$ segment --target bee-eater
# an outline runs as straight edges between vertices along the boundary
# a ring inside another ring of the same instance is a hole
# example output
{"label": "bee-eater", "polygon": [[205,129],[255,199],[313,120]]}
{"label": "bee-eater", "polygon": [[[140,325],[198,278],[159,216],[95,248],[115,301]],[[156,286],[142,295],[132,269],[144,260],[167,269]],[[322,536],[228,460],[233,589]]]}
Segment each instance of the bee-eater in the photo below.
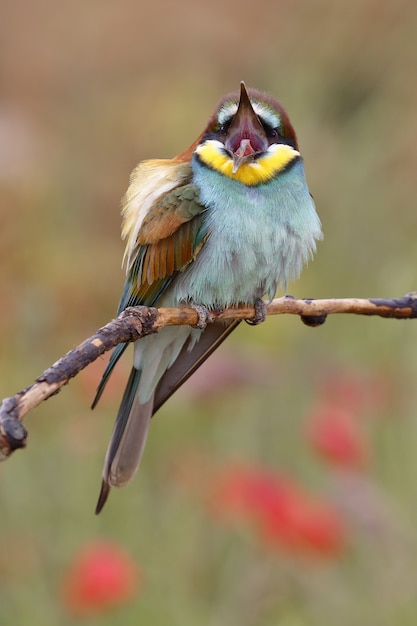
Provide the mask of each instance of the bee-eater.
{"label": "bee-eater", "polygon": [[[168,307],[192,305],[201,313],[238,305],[256,305],[260,322],[263,317],[262,297],[273,299],[279,286],[286,286],[289,279],[298,277],[303,263],[311,257],[321,236],[321,226],[307,184],[295,133],[284,108],[272,97],[252,89],[247,90],[242,81],[240,91],[227,95],[221,100],[203,132],[189,148],[172,159],[142,161],[134,170],[122,206],[122,237],[127,240],[124,260],[127,276],[118,311],[137,305]],[[147,336],[135,342],[133,367],[123,396],[104,463],[102,487],[96,510],[100,513],[112,486],[122,486],[132,478],[140,463],[152,415],[219,345],[239,322],[226,324],[200,324],[201,328],[182,326],[165,327],[158,334]],[[123,343],[113,351],[93,402],[95,406],[116,363],[127,346]]]}

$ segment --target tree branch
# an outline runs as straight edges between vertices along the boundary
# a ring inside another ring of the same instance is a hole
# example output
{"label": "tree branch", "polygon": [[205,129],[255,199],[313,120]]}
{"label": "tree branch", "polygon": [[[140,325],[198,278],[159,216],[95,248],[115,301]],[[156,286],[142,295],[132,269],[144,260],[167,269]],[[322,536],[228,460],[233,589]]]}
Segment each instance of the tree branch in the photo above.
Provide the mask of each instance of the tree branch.
{"label": "tree branch", "polygon": [[[6,460],[15,450],[26,446],[27,433],[22,424],[23,417],[44,400],[55,394],[84,368],[104,353],[110,350],[120,343],[133,342],[147,335],[157,332],[165,326],[174,325],[195,325],[198,321],[197,311],[190,308],[167,308],[129,307],[119,317],[102,327],[91,337],[62,357],[38,377],[33,385],[17,393],[13,397],[5,398],[0,406],[0,460]],[[328,314],[354,314],[389,318],[408,319],[417,318],[417,291],[400,298],[392,299],[348,299],[298,300],[290,296],[276,299],[267,305],[267,315],[290,314],[299,315],[303,322],[310,326],[318,326],[324,323]],[[252,319],[255,315],[254,307],[238,307],[212,313],[214,322],[228,321],[242,319]]]}

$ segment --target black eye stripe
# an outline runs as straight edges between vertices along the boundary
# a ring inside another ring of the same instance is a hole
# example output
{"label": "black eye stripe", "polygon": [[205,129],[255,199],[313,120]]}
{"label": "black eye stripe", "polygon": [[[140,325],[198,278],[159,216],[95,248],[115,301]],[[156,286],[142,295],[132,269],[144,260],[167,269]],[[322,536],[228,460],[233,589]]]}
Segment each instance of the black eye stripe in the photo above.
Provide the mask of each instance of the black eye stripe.
{"label": "black eye stripe", "polygon": [[[269,145],[282,143],[290,146],[296,149],[296,139],[286,132],[286,128],[282,126],[281,120],[277,115],[275,118],[257,113],[258,118],[265,132]],[[226,135],[235,116],[235,113],[231,113],[220,122],[219,117],[222,119],[223,115],[219,115],[211,130],[205,135],[204,139],[219,139],[223,142],[223,136]],[[276,120],[277,126],[272,125]]]}
{"label": "black eye stripe", "polygon": [[280,128],[275,128],[270,125],[270,124],[266,122],[261,118],[260,117],[260,121],[266,134],[269,136],[280,136],[279,129]]}
{"label": "black eye stripe", "polygon": [[[274,132],[278,135],[281,136],[279,131],[279,127],[272,127],[269,122],[268,122],[260,116],[258,117],[267,135],[269,135]],[[230,126],[233,120],[234,116],[232,115],[225,119],[222,123],[218,122],[218,130],[221,131],[226,132]]]}

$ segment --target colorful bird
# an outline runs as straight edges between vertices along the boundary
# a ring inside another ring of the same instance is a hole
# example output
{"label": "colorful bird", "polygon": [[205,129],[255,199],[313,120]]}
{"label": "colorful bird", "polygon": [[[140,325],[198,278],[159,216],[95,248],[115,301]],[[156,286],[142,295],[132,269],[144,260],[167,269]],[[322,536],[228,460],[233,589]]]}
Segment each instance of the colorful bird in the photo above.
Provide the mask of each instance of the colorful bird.
{"label": "colorful bird", "polygon": [[[283,107],[270,96],[246,87],[242,81],[240,91],[226,96],[221,100],[203,132],[189,148],[172,159],[143,161],[134,169],[122,206],[123,225],[122,236],[127,241],[124,258],[127,278],[117,313],[129,306],[142,305],[164,307],[191,305],[198,311],[200,322],[198,327],[180,326],[165,327],[157,334],[144,337],[135,343],[133,367],[124,393],[104,463],[102,486],[96,509],[98,514],[106,502],[111,486],[121,486],[130,481],[139,466],[146,440],[151,417],[172,394],[202,363],[239,323],[206,324],[210,319],[210,311],[238,305],[254,305],[257,312],[255,322],[263,321],[265,314],[264,296],[271,300],[280,286],[286,286],[289,279],[298,277],[304,262],[311,257],[321,236],[321,226],[306,182],[303,163],[294,130]],[[128,344],[122,344],[114,350],[99,385],[93,406],[98,402],[109,376]]]}

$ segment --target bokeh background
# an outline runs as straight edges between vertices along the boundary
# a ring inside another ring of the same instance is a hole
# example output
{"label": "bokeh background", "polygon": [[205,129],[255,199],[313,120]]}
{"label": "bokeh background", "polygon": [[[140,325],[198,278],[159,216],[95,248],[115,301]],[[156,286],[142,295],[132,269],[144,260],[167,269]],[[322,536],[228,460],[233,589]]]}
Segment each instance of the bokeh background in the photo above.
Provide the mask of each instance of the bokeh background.
{"label": "bokeh background", "polygon": [[[335,316],[317,330],[305,327],[297,318],[281,316],[253,329],[243,324],[213,358],[155,418],[140,472],[130,487],[114,492],[100,517],[93,516],[104,454],[130,362],[126,356],[96,411],[88,409],[105,362],[104,357],[28,417],[29,446],[0,467],[0,624],[73,624],[84,618],[66,591],[68,571],[81,550],[97,541],[111,542],[130,556],[141,573],[130,598],[112,609],[83,597],[88,624],[150,624],[230,626],[415,624],[417,620],[417,328],[414,322]],[[134,0],[58,3],[51,0],[1,0],[0,7],[0,397],[7,396],[30,384],[47,366],[114,316],[123,282],[119,205],[133,166],[143,158],[170,157],[187,147],[199,134],[219,98],[245,79],[247,85],[271,92],[284,103],[297,130],[310,184],[326,234],[302,279],[288,289],[298,297],[396,297],[416,289],[417,179],[417,4],[412,0],[304,0],[255,3],[244,0],[163,3]]]}

